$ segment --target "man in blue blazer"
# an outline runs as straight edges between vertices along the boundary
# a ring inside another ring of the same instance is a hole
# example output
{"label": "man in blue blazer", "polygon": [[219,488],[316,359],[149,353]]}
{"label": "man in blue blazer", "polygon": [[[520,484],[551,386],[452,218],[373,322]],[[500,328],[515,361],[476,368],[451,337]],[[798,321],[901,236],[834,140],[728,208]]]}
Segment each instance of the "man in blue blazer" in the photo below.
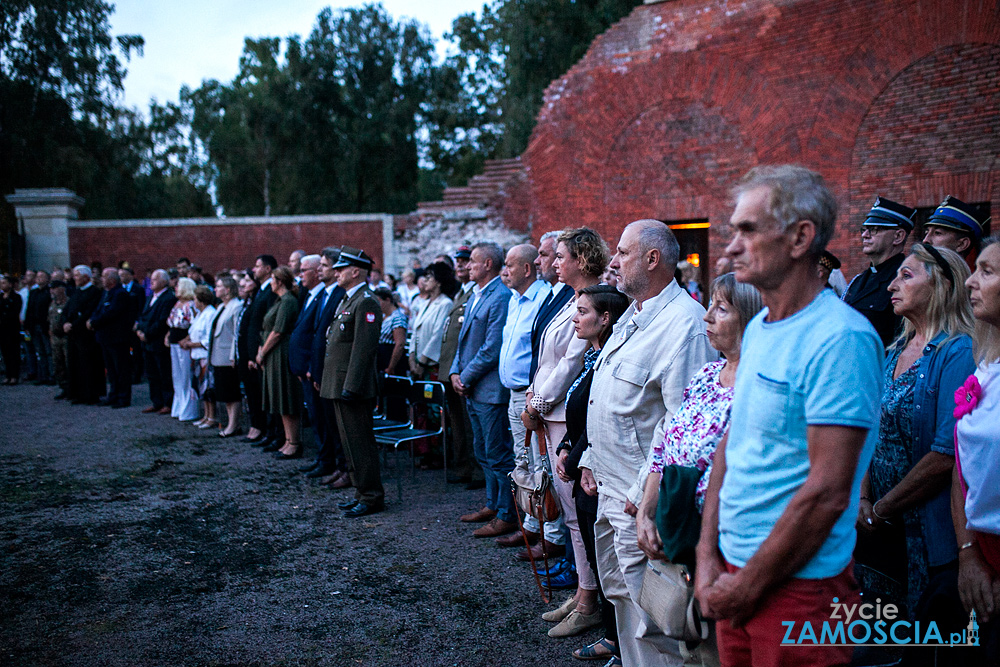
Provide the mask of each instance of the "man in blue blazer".
{"label": "man in blue blazer", "polygon": [[144,358],[152,405],[142,410],[143,413],[170,414],[173,395],[171,362],[169,349],[163,342],[168,330],[167,319],[177,299],[170,287],[167,271],[158,268],[150,276],[152,293],[136,323],[136,333],[143,345]]}
{"label": "man in blue blazer", "polygon": [[94,332],[102,352],[110,390],[103,404],[116,408],[125,408],[131,404],[131,382],[130,341],[134,321],[132,316],[133,308],[128,292],[123,289],[117,269],[109,267],[103,270],[102,276],[104,291],[102,298],[86,326]]}
{"label": "man in blue blazer", "polygon": [[484,472],[486,483],[486,507],[460,518],[466,522],[489,521],[486,525],[474,531],[473,535],[480,538],[495,537],[513,532],[517,526],[516,512],[507,477],[514,467],[513,450],[507,416],[509,390],[502,385],[498,370],[503,331],[511,291],[501,283],[499,276],[504,260],[503,249],[495,243],[481,242],[473,246],[469,266],[470,279],[475,283],[473,294],[467,302],[466,313],[459,335],[457,353],[450,369],[450,380],[454,391],[465,398],[473,430],[474,453]]}
{"label": "man in blue blazer", "polygon": [[300,271],[300,310],[289,340],[288,356],[290,371],[302,382],[304,401],[319,446],[321,447],[320,430],[317,426],[318,419],[311,381],[307,377],[312,354],[312,347],[318,319],[318,313],[325,306],[326,287],[319,278],[320,256],[314,254],[301,257],[299,261]]}
{"label": "man in blue blazer", "polygon": [[322,307],[316,311],[316,321],[307,373],[312,398],[316,412],[314,427],[320,445],[316,460],[311,466],[304,469],[308,478],[319,478],[322,483],[333,484],[335,488],[342,488],[350,485],[334,409],[333,400],[320,398],[319,389],[323,375],[327,338],[326,334],[334,319],[337,307],[347,293],[337,283],[338,270],[332,268],[339,260],[340,253],[338,248],[323,248],[318,265],[318,277],[324,287],[324,299]]}

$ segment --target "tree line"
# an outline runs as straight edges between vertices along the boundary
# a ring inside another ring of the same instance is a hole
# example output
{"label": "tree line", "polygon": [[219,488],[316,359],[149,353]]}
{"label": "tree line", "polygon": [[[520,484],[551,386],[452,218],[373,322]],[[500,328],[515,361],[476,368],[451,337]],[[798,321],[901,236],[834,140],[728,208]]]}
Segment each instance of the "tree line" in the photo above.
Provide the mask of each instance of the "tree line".
{"label": "tree line", "polygon": [[141,56],[144,43],[140,35],[112,36],[109,21],[115,6],[103,0],[6,0],[0,7],[0,189],[5,194],[25,187],[67,187],[86,197],[85,218],[161,217],[361,212],[408,212],[421,200],[436,199],[446,185],[460,185],[480,170],[485,159],[517,156],[527,145],[546,86],[576,62],[594,38],[642,0],[489,0],[478,13],[458,16],[445,40],[444,57],[426,27],[417,21],[393,18],[379,3],[320,12],[309,34],[246,40],[235,79],[227,82],[205,80],[196,88],[182,87],[178,102],[152,103],[144,114],[121,103],[128,60]]}

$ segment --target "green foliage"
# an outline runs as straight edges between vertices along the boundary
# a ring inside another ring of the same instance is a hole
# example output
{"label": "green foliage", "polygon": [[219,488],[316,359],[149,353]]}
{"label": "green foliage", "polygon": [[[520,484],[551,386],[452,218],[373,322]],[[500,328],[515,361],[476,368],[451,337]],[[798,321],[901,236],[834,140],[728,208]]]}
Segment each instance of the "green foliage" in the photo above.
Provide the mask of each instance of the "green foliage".
{"label": "green foliage", "polygon": [[143,41],[137,34],[112,37],[108,20],[114,6],[101,0],[10,0],[0,4],[0,193],[10,193],[16,188],[43,187],[68,187],[86,198],[86,217],[144,217],[166,215],[210,215],[213,211],[206,187],[196,185],[182,169],[162,170],[151,161],[158,142],[154,134],[154,125],[148,125],[134,112],[121,108],[118,102],[126,72],[122,59],[128,60],[133,52],[141,53]]}

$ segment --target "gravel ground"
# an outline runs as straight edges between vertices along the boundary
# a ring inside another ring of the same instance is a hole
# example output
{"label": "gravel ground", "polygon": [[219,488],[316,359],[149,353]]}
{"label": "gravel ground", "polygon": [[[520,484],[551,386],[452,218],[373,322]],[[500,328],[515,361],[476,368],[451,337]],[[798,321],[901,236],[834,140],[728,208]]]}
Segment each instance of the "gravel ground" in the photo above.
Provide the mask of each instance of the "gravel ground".
{"label": "gravel ground", "polygon": [[0,664],[18,665],[548,665],[580,664],[569,655],[574,648],[599,638],[600,629],[575,638],[551,639],[539,614],[552,606],[542,604],[529,568],[489,540],[474,540],[458,515],[482,505],[483,493],[445,484],[442,471],[405,471],[402,501],[397,497],[393,469],[383,470],[389,500],[386,512],[359,520],[342,519],[335,503],[348,495],[315,484],[296,472],[300,462],[279,462],[238,440],[226,440],[166,417],[139,413],[148,404],[145,386],[135,386],[134,407],[122,411],[54,402],[55,387],[0,387],[0,435],[2,534]]}

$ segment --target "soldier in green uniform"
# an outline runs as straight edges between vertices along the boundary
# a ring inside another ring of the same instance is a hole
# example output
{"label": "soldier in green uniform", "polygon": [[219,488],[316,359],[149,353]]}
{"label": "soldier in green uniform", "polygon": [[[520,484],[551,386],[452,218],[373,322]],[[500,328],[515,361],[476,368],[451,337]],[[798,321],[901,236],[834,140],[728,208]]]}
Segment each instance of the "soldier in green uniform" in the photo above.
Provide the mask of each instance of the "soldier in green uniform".
{"label": "soldier in green uniform", "polygon": [[[484,474],[473,455],[471,437],[472,429],[466,409],[464,398],[456,393],[449,382],[445,382],[449,427],[448,442],[450,446],[450,464],[455,472],[449,472],[448,481],[452,483],[467,483],[470,490],[485,488]],[[473,282],[469,279],[468,264],[472,253],[468,246],[460,246],[455,253],[456,276],[462,286],[459,292],[453,299],[453,303],[444,325],[445,329],[442,340],[439,362],[442,376],[446,376],[456,354],[459,334],[463,324],[466,305],[472,293]]]}
{"label": "soldier in green uniform", "polygon": [[369,290],[366,281],[373,264],[372,259],[360,249],[345,246],[341,248],[339,261],[332,267],[339,270],[337,284],[346,291],[346,295],[338,306],[327,334],[326,354],[320,391],[320,396],[333,402],[351,481],[356,490],[355,499],[340,504],[347,517],[356,518],[384,510],[384,491],[381,480],[377,447],[374,437],[373,413],[377,391],[376,361],[382,314],[378,300]]}

